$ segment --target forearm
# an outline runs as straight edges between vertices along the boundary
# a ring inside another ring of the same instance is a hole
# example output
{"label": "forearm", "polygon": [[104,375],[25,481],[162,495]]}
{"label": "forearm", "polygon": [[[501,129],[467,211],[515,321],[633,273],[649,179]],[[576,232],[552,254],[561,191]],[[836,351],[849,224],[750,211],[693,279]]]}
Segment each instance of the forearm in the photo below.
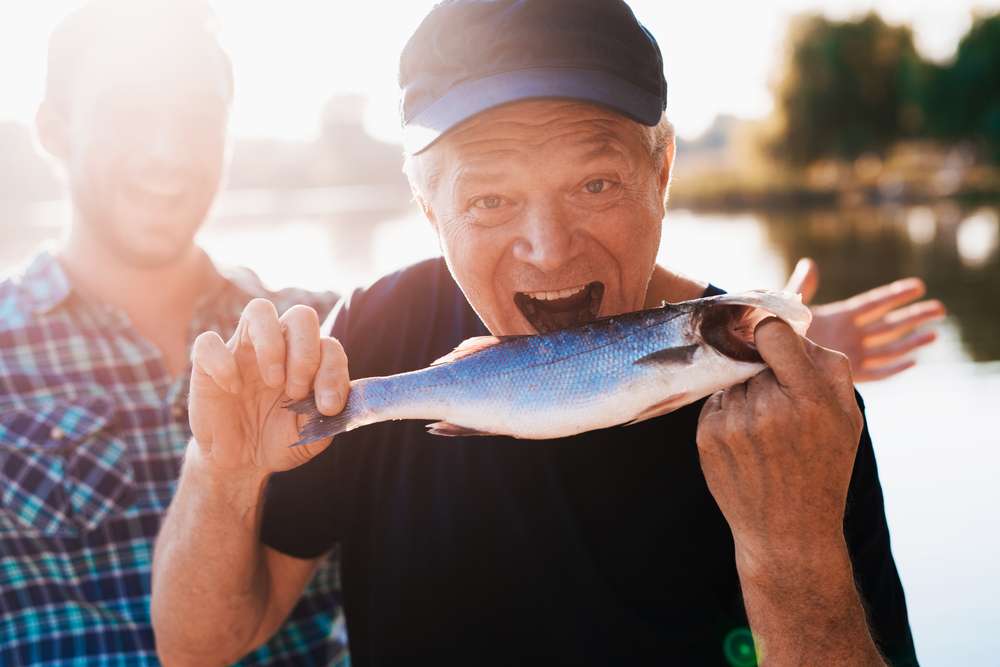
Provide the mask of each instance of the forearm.
{"label": "forearm", "polygon": [[188,448],[177,492],[165,517],[155,549],[152,582],[152,616],[158,651],[165,662],[175,664],[226,664],[238,658],[248,650],[266,614],[269,585],[267,568],[258,535],[265,477],[258,474],[240,475],[220,475],[210,469],[193,440]]}
{"label": "forearm", "polygon": [[842,542],[813,555],[785,554],[776,558],[757,557],[737,548],[737,564],[747,613],[762,665],[769,667],[810,664],[864,666],[885,665],[871,637],[863,607],[855,585],[849,555]]}

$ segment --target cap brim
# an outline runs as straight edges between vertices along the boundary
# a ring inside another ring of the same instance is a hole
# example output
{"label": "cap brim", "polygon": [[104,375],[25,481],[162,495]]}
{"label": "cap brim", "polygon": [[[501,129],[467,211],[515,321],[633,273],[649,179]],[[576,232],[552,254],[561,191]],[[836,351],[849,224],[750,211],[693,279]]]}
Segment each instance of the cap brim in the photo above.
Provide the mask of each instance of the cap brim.
{"label": "cap brim", "polygon": [[416,154],[426,149],[448,131],[477,114],[505,104],[529,99],[550,98],[570,99],[597,104],[611,109],[647,126],[655,126],[659,121],[663,111],[661,98],[619,77],[604,71],[563,68],[539,68],[508,72],[465,82],[454,87],[404,125],[404,148],[407,153]]}

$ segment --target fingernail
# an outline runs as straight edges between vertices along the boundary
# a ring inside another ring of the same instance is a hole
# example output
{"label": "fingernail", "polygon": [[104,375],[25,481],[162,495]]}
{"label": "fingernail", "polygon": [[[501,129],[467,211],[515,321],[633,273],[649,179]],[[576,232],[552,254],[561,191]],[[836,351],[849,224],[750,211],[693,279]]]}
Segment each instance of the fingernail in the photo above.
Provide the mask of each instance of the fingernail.
{"label": "fingernail", "polygon": [[277,385],[282,383],[284,375],[284,367],[280,364],[272,364],[268,370],[268,382],[272,385]]}
{"label": "fingernail", "polygon": [[330,391],[322,391],[319,396],[321,406],[326,412],[331,412],[337,409],[339,401],[339,396],[336,392]]}

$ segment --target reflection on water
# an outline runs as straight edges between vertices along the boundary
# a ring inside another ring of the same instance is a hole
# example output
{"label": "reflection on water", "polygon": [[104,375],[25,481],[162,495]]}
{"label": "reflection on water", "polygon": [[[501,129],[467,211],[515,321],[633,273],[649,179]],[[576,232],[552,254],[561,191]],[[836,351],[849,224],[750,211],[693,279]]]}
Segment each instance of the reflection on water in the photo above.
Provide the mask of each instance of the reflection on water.
{"label": "reflection on water", "polygon": [[[1000,626],[1000,550],[995,512],[1000,505],[1000,488],[993,479],[1000,464],[998,409],[1000,393],[1000,260],[997,210],[940,206],[858,212],[832,211],[810,213],[714,215],[672,210],[667,219],[658,259],[674,268],[731,290],[781,286],[798,257],[813,256],[823,272],[818,302],[841,298],[906,275],[918,275],[927,281],[930,295],[943,300],[952,315],[941,330],[941,342],[923,355],[919,367],[887,382],[862,386],[877,453],[896,559],[905,585],[919,656],[926,665],[996,664],[989,629]],[[218,261],[250,265],[269,283],[343,291],[419,259],[437,254],[437,239],[415,212],[393,204],[384,211],[365,211],[362,206],[323,216],[314,206],[292,207],[283,216],[242,215],[240,207],[221,207],[221,214],[201,234],[202,243]],[[59,205],[1,214],[0,274],[27,258],[40,242],[56,238],[65,211]]]}

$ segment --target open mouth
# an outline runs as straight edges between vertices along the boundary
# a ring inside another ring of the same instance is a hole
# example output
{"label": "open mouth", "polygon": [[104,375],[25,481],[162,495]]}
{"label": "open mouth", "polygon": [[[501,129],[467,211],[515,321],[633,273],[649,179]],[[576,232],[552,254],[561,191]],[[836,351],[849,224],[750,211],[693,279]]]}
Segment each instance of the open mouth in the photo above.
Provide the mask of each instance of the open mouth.
{"label": "open mouth", "polygon": [[525,318],[539,333],[543,333],[587,323],[597,318],[599,314],[604,292],[604,284],[597,281],[560,290],[529,292],[516,292],[514,296],[515,303]]}

